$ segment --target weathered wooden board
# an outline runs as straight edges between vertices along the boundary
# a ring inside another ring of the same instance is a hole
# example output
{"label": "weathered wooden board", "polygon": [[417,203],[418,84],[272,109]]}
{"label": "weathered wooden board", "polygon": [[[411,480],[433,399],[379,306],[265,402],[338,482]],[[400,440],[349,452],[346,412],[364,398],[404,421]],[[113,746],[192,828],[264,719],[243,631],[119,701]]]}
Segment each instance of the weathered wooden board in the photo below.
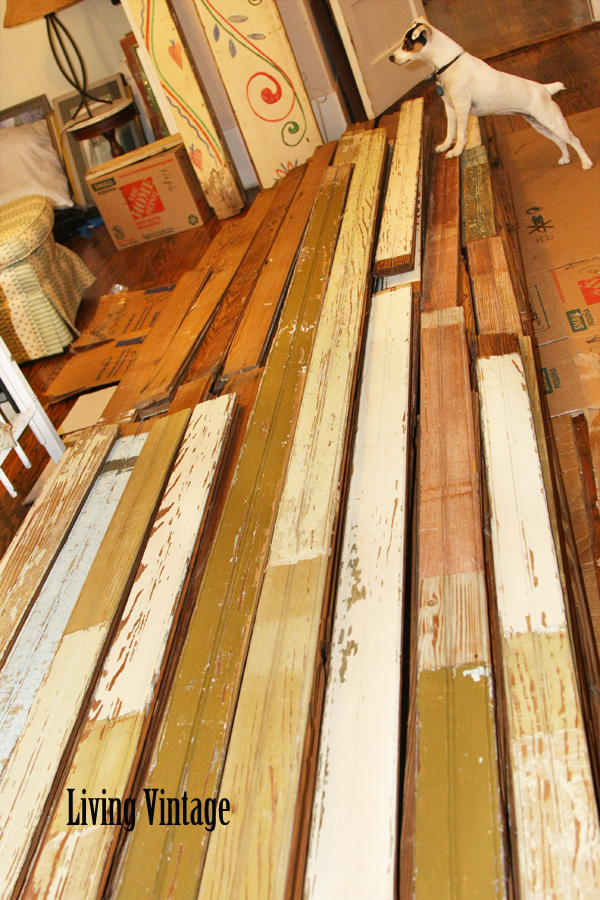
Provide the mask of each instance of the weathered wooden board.
{"label": "weathered wooden board", "polygon": [[[200,306],[199,297],[211,273],[210,266],[201,264],[198,268],[184,274],[172,294],[168,305],[161,315],[160,319],[149,332],[138,352],[134,361],[121,381],[102,415],[103,421],[127,421],[133,416],[133,408],[155,376],[156,369],[161,363],[165,355],[170,358],[170,344],[176,337],[184,320],[190,311]],[[206,322],[215,310],[202,305]]]}
{"label": "weathered wooden board", "polygon": [[194,0],[195,6],[260,183],[263,188],[269,187],[290,169],[306,161],[323,141],[275,0],[263,0],[259,3],[234,0]]}
{"label": "weathered wooden board", "polygon": [[96,311],[92,320],[77,340],[72,343],[69,349],[73,353],[81,352],[97,345],[122,338],[133,332],[141,333],[150,329],[169,300],[171,293],[177,285],[173,284],[163,287],[105,295],[100,298]]}
{"label": "weathered wooden board", "polygon": [[565,610],[523,367],[518,352],[496,354],[491,341],[479,340],[478,376],[481,398],[481,412],[490,502],[494,568],[502,643],[504,676],[508,705],[508,725],[520,891],[524,898],[542,897],[565,898],[593,897],[600,893],[600,830]]}
{"label": "weathered wooden board", "polygon": [[249,299],[225,360],[222,376],[225,380],[234,373],[262,364],[274,323],[278,315],[285,291],[292,274],[292,266],[326,168],[331,160],[335,144],[331,143],[319,147],[307,165],[305,173],[267,258]]}
{"label": "weathered wooden board", "polygon": [[126,0],[123,6],[138,42],[146,48],[175,119],[176,124],[193,165],[207,201],[220,220],[236,215],[244,206],[243,190],[239,186],[234,165],[198,71],[171,7],[167,0]]}
{"label": "weathered wooden board", "polygon": [[415,236],[415,252],[413,268],[405,272],[383,278],[380,283],[382,290],[403,285],[410,285],[414,296],[421,297],[422,277],[422,243],[423,237],[422,233],[423,225],[423,159],[419,173],[419,183],[417,195],[417,202]]}
{"label": "weathered wooden board", "polygon": [[0,783],[0,881],[8,897],[24,875],[22,868],[30,852],[43,810],[52,797],[53,782],[86,698],[92,685],[124,593],[134,572],[147,529],[189,416],[187,411],[156,422],[148,436],[113,517],[110,529],[101,544],[65,628],[63,635],[36,696],[18,741],[9,758]]}
{"label": "weathered wooden board", "polygon": [[[275,338],[270,351],[239,462],[211,550],[165,716],[145,783],[161,784],[169,796],[176,796],[185,784],[190,796],[216,797],[257,600],[273,528],[280,491],[304,383],[303,372],[310,354],[350,177],[350,166],[327,172],[309,222]],[[142,812],[126,849],[113,890],[118,900],[157,900],[170,897],[185,898],[197,894],[209,834],[192,826],[149,827]]]}
{"label": "weathered wooden board", "polygon": [[495,739],[493,695],[478,472],[479,448],[476,438],[463,311],[458,306],[421,315],[421,424],[419,500],[417,687],[416,764],[414,842],[414,897],[421,898],[454,896],[465,898],[506,896],[497,752]]}
{"label": "weathered wooden board", "polygon": [[[241,220],[225,224],[228,234],[212,242],[201,264],[211,266],[211,277],[171,341],[150,380],[144,388],[143,396],[135,398],[134,403],[138,409],[169,398],[187,371],[189,378],[203,376],[216,369],[224,351],[219,339],[223,331],[235,322],[235,301],[244,302],[252,282],[248,280],[256,277],[256,264],[260,264],[260,251],[265,252],[264,240],[273,238],[272,214],[275,218],[281,186],[259,194],[250,209]],[[190,360],[199,345],[201,358],[205,364],[190,368]],[[258,251],[258,258],[253,251]]]}
{"label": "weathered wooden board", "polygon": [[467,242],[467,251],[474,304],[480,334],[511,333],[519,335],[524,333],[501,236],[493,236]]}
{"label": "weathered wooden board", "polygon": [[309,900],[356,900],[371,896],[383,900],[395,900],[398,823],[400,698],[405,540],[407,445],[410,431],[409,408],[412,302],[409,286],[373,295],[363,370],[357,429],[340,564],[328,680],[321,735],[304,896]]}
{"label": "weathered wooden board", "polygon": [[442,155],[436,154],[433,165],[433,170],[430,188],[430,202],[428,214],[423,274],[423,292],[421,306],[423,311],[453,307],[457,302],[459,271],[460,239],[460,166],[458,158],[447,159]]}
{"label": "weathered wooden board", "polygon": [[496,229],[490,171],[490,166],[485,147],[480,145],[469,149],[465,149],[460,157],[461,163],[461,213],[462,241],[463,245],[473,240],[485,238],[496,234]]}
{"label": "weathered wooden board", "polygon": [[423,97],[403,102],[401,107],[392,160],[375,257],[374,274],[379,277],[389,276],[414,269],[416,222],[423,125]]}
{"label": "weathered wooden board", "polygon": [[15,641],[0,675],[0,777],[24,726],[33,702],[63,634],[65,627],[101,542],[106,532],[146,436],[142,435],[118,440],[91,491],[59,554],[50,570],[28,618]]}
{"label": "weathered wooden board", "polygon": [[0,659],[4,659],[11,643],[25,618],[85,499],[117,436],[116,427],[100,427],[92,430],[67,449],[60,464],[46,484],[44,490],[27,516],[0,562]]}
{"label": "weathered wooden board", "polygon": [[313,349],[260,597],[221,785],[221,796],[229,798],[234,814],[229,825],[211,834],[198,899],[245,896],[254,900],[274,900],[288,896],[297,858],[307,850],[296,837],[297,804],[308,796],[303,781],[311,776],[302,764],[315,733],[309,721],[311,705],[322,701],[323,679],[319,664],[323,622],[327,619],[329,567],[339,507],[342,469],[369,273],[379,188],[388,141],[384,128],[363,133]]}
{"label": "weathered wooden board", "polygon": [[236,400],[233,394],[198,405],[193,413],[160,506],[136,577],[123,612],[120,626],[108,654],[55,811],[22,897],[76,899],[99,897],[115,841],[121,829],[116,825],[69,826],[67,788],[75,791],[75,797],[80,798],[84,788],[89,797],[105,795],[123,800],[130,796],[135,763],[138,758],[161,681],[161,675],[173,627],[177,621],[183,588],[187,581],[189,566],[205,514]]}

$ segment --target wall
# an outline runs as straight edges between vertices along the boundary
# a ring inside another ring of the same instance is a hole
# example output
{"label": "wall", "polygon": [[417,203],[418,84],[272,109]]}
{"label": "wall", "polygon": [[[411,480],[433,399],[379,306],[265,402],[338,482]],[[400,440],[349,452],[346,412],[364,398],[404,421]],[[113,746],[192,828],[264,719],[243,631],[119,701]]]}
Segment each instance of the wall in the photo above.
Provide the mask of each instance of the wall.
{"label": "wall", "polygon": [[[49,47],[45,21],[41,20],[9,29],[0,28],[0,108],[5,108],[44,93],[50,99],[73,90],[57,68]],[[61,12],[58,16],[72,34],[84,57],[90,83],[118,71],[124,71],[119,40],[130,30],[124,12],[120,6],[113,6],[109,0],[82,0],[84,1]],[[0,23],[4,20],[7,0],[0,0]]]}

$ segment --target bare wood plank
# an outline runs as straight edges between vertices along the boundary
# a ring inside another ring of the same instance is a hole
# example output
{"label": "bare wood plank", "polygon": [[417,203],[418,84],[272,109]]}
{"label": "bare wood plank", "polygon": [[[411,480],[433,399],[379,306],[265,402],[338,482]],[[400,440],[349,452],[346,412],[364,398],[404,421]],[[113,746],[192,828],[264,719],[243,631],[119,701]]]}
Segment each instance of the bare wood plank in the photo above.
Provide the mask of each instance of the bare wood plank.
{"label": "bare wood plank", "polygon": [[600,831],[564,604],[523,368],[518,353],[482,357],[478,362],[482,422],[490,501],[495,576],[503,651],[503,667],[508,706],[511,772],[514,785],[518,867],[522,897],[573,898],[596,895],[600,890]]}
{"label": "bare wood plank", "polygon": [[55,811],[48,826],[35,864],[21,896],[26,897],[90,898],[100,895],[119,831],[118,825],[75,826],[69,823],[67,786],[75,792],[77,811],[83,788],[89,797],[101,797],[103,792],[122,801],[129,797],[135,767],[160,685],[164,660],[169,649],[171,632],[177,621],[188,569],[206,510],[235,405],[234,393],[197,406],[192,416],[157,514],[157,523],[147,543],[137,576],[124,608],[121,623],[107,657]]}
{"label": "bare wood plank", "polygon": [[373,273],[379,278],[414,269],[416,226],[417,198],[421,157],[423,123],[423,97],[403,102],[401,107],[386,195],[383,211]]}
{"label": "bare wood plank", "polygon": [[346,512],[331,647],[328,682],[323,717],[304,895],[308,900],[350,900],[375,895],[379,900],[395,900],[398,825],[400,677],[401,673],[407,456],[410,428],[409,413],[412,301],[410,286],[392,291],[373,295],[363,372],[353,467]]}
{"label": "bare wood plank", "polygon": [[423,202],[423,161],[422,159],[419,174],[419,183],[417,195],[417,201],[415,235],[415,252],[413,268],[405,272],[383,278],[381,284],[382,290],[403,285],[410,285],[414,296],[421,297],[422,278]]}
{"label": "bare wood plank", "polygon": [[475,309],[479,330],[481,334],[510,333],[520,335],[523,331],[521,320],[501,237],[495,236],[468,241],[467,248],[469,271],[473,290]]}
{"label": "bare wood plank", "polygon": [[244,6],[243,13],[246,18],[242,26],[231,19],[231,6],[224,0],[194,0],[194,4],[262,188],[269,187],[289,169],[305,162],[323,141],[275,0],[264,0]]}
{"label": "bare wood plank", "polygon": [[460,250],[460,166],[457,157],[447,160],[442,154],[437,154],[434,159],[430,191],[430,203],[428,216],[423,275],[423,293],[421,307],[423,311],[453,307],[457,304],[459,274],[458,265]]}
{"label": "bare wood plank", "polygon": [[135,570],[148,526],[189,416],[187,411],[156,422],[149,434],[113,517],[110,529],[98,550],[45,678],[37,693],[22,733],[7,763],[0,785],[0,880],[8,896],[19,885],[24,875],[23,867],[32,849],[42,812],[52,797],[53,783],[86,699],[91,688],[124,593]]}
{"label": "bare wood plank", "polygon": [[97,474],[104,462],[117,436],[117,427],[98,427],[91,430],[66,450],[60,464],[46,484],[42,493],[28,514],[0,562],[0,658],[4,660],[12,642],[26,616],[45,577],[82,506]]}
{"label": "bare wood plank", "polygon": [[478,476],[478,446],[475,433],[468,357],[462,308],[454,307],[421,315],[421,431],[418,522],[419,520],[416,767],[414,829],[414,889],[416,898],[451,896],[503,898],[506,894],[492,680]]}
{"label": "bare wood plank", "polygon": [[[298,185],[303,170],[297,169],[267,193],[259,194],[246,218],[248,222],[243,228],[244,241],[241,234],[232,246],[229,257],[222,257],[214,262],[215,270],[205,290],[199,298],[203,305],[212,306],[215,310],[204,331],[196,330],[195,341],[191,346],[185,341],[192,323],[184,322],[170,350],[142,395],[136,403],[138,409],[168,398],[181,378],[189,362],[191,349],[199,347],[188,373],[188,378],[199,378],[219,371],[241,314]],[[189,347],[186,356],[175,353],[175,347]],[[249,226],[251,221],[256,221],[252,234]],[[257,201],[260,208],[253,216]],[[257,221],[257,212],[261,218]]]}
{"label": "bare wood plank", "polygon": [[[310,354],[350,177],[350,166],[327,172],[314,207],[262,380],[236,471],[207,564],[167,709],[145,783],[163,784],[168,795],[175,796],[185,783],[190,795],[216,798],[258,596],[304,382],[303,371]],[[113,885],[114,896],[120,900],[157,900],[171,896],[192,896],[197,892],[209,835],[192,826],[170,826],[164,831],[148,826],[145,814],[141,812]]]}
{"label": "bare wood plank", "polygon": [[294,878],[296,857],[305,851],[296,837],[296,809],[308,773],[301,764],[315,736],[308,714],[323,688],[319,642],[327,616],[327,589],[334,530],[340,502],[339,483],[347,437],[346,426],[352,399],[360,333],[368,279],[379,188],[388,137],[382,128],[364,133],[349,192],[348,201],[315,340],[261,593],[221,786],[221,796],[228,797],[236,813],[228,827],[212,834],[198,896],[200,900],[234,895],[265,900],[287,897]]}
{"label": "bare wood plank", "polygon": [[219,219],[226,219],[239,213],[244,206],[244,194],[237,180],[237,174],[217,119],[176,17],[167,0],[127,0],[123,6],[137,40],[147,51],[187,151],[208,203],[215,211]]}
{"label": "bare wood plank", "polygon": [[222,377],[227,380],[233,373],[259,365],[263,362],[273,325],[279,312],[285,289],[291,276],[291,270],[324,173],[331,160],[335,146],[333,142],[318,149],[309,163],[284,221],[271,248],[267,259],[251,294],[225,360]]}

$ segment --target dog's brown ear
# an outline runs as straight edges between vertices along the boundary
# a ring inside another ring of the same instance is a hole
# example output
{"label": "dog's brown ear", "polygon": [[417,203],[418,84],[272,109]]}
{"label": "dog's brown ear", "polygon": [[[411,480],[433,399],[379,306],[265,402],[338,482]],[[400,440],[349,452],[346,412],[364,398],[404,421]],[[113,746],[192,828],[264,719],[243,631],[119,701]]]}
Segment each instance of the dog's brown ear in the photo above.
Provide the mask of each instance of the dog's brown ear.
{"label": "dog's brown ear", "polygon": [[431,38],[432,32],[431,28],[428,23],[419,20],[407,35],[414,43],[417,42],[424,44]]}

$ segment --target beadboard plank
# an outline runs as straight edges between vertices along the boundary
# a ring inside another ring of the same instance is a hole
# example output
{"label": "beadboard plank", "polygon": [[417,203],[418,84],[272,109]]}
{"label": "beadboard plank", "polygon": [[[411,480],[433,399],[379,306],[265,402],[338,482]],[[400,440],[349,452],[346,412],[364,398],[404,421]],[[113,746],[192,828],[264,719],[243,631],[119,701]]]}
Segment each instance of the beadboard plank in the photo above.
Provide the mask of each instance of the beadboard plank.
{"label": "beadboard plank", "polygon": [[21,871],[30,851],[45,806],[51,799],[54,779],[94,679],[122,597],[134,572],[150,521],[189,416],[189,410],[156,422],[149,434],[112,519],[111,527],[101,544],[67,623],[62,637],[30,710],[25,726],[5,768],[0,785],[0,880],[8,897],[24,875]]}
{"label": "beadboard plank", "polygon": [[435,154],[430,189],[430,200],[424,256],[422,310],[427,311],[452,307],[457,303],[459,276],[460,234],[460,166],[458,158],[447,159],[441,154]]}
{"label": "beadboard plank", "polygon": [[15,641],[0,675],[0,777],[24,726],[32,704],[64,631],[67,622],[100,544],[106,532],[146,436],[119,439],[112,450],[58,556],[49,572],[30,614]]}
{"label": "beadboard plank", "polygon": [[469,270],[473,291],[473,297],[479,332],[483,334],[505,333],[523,335],[523,329],[502,240],[499,235],[470,241],[467,245]]}
{"label": "beadboard plank", "polygon": [[[351,173],[350,166],[329,169],[323,181],[307,229],[262,380],[238,464],[212,546],[164,718],[145,782],[164,785],[167,796],[177,796],[184,784],[191,796],[216,797],[258,596],[304,382],[303,371],[309,359]],[[112,890],[117,900],[155,900],[196,895],[209,839],[206,831],[183,825],[159,829],[149,826],[142,811],[127,846]]]}
{"label": "beadboard plank", "polygon": [[238,123],[261,187],[269,187],[290,169],[305,162],[323,141],[275,0],[261,0],[259,4],[224,0],[194,0],[195,7]]}
{"label": "beadboard plank", "polygon": [[236,171],[218,122],[197,68],[170,4],[165,0],[125,0],[123,7],[138,43],[146,49],[167,101],[207,201],[221,220],[237,215],[244,206],[243,192],[238,183]]}
{"label": "beadboard plank", "polygon": [[568,632],[568,626],[523,367],[518,352],[483,355],[481,349],[477,365],[481,402],[481,415],[490,501],[494,568],[502,643],[504,677],[508,702],[508,727],[520,890],[523,898],[544,897],[571,900],[600,893],[600,833],[589,758]]}
{"label": "beadboard plank", "polygon": [[142,747],[149,719],[160,687],[162,670],[172,630],[177,621],[181,595],[187,581],[188,569],[205,514],[236,401],[235,393],[198,405],[192,415],[170,477],[134,583],[125,606],[120,625],[109,652],[66,778],[57,808],[49,824],[33,870],[21,897],[76,899],[101,896],[104,879],[120,829],[113,825],[69,826],[67,786],[80,798],[83,787],[89,796],[100,796],[104,788],[110,797],[130,797],[136,761]]}
{"label": "beadboard plank", "polygon": [[329,567],[340,501],[340,484],[369,272],[380,182],[388,140],[384,128],[363,133],[310,363],[252,635],[221,786],[221,795],[229,799],[235,814],[227,828],[212,833],[198,896],[199,900],[243,896],[251,900],[284,900],[294,877],[296,858],[306,851],[296,838],[297,804],[305,797],[302,780],[310,776],[303,764],[314,731],[309,723],[311,704],[318,703],[323,684],[319,663],[322,622],[327,619]]}
{"label": "beadboard plank", "polygon": [[286,287],[289,282],[295,258],[310,215],[325,171],[330,162],[335,146],[333,141],[317,149],[312,159],[307,165],[302,180],[249,299],[225,360],[222,377],[226,380],[234,373],[262,364],[273,325],[277,318]]}
{"label": "beadboard plank", "polygon": [[0,562],[0,658],[4,660],[7,652],[30,608],[32,603],[84,502],[87,495],[117,436],[116,427],[95,427],[80,437],[76,443],[67,449],[59,465],[46,484],[42,493],[25,519]]}
{"label": "beadboard plank", "polygon": [[463,309],[458,307],[421,314],[421,429],[418,520],[419,524],[416,716],[416,772],[414,777],[414,895],[416,899],[451,896],[459,898],[507,897],[496,741],[481,510],[479,500],[479,451],[475,429]]}
{"label": "beadboard plank", "polygon": [[490,165],[485,147],[479,145],[465,150],[460,157],[461,163],[461,217],[462,239],[463,246],[470,241],[496,235],[496,229],[491,181]]}
{"label": "beadboard plank", "polygon": [[329,674],[321,734],[304,896],[309,900],[359,900],[367,896],[395,900],[398,821],[400,701],[406,501],[407,444],[411,427],[409,417],[412,298],[410,286],[373,295],[363,371],[352,475],[348,497],[331,644]]}
{"label": "beadboard plank", "polygon": [[374,274],[380,278],[414,269],[416,225],[417,196],[422,147],[423,117],[423,98],[405,101],[401,106],[388,183],[375,258]]}

